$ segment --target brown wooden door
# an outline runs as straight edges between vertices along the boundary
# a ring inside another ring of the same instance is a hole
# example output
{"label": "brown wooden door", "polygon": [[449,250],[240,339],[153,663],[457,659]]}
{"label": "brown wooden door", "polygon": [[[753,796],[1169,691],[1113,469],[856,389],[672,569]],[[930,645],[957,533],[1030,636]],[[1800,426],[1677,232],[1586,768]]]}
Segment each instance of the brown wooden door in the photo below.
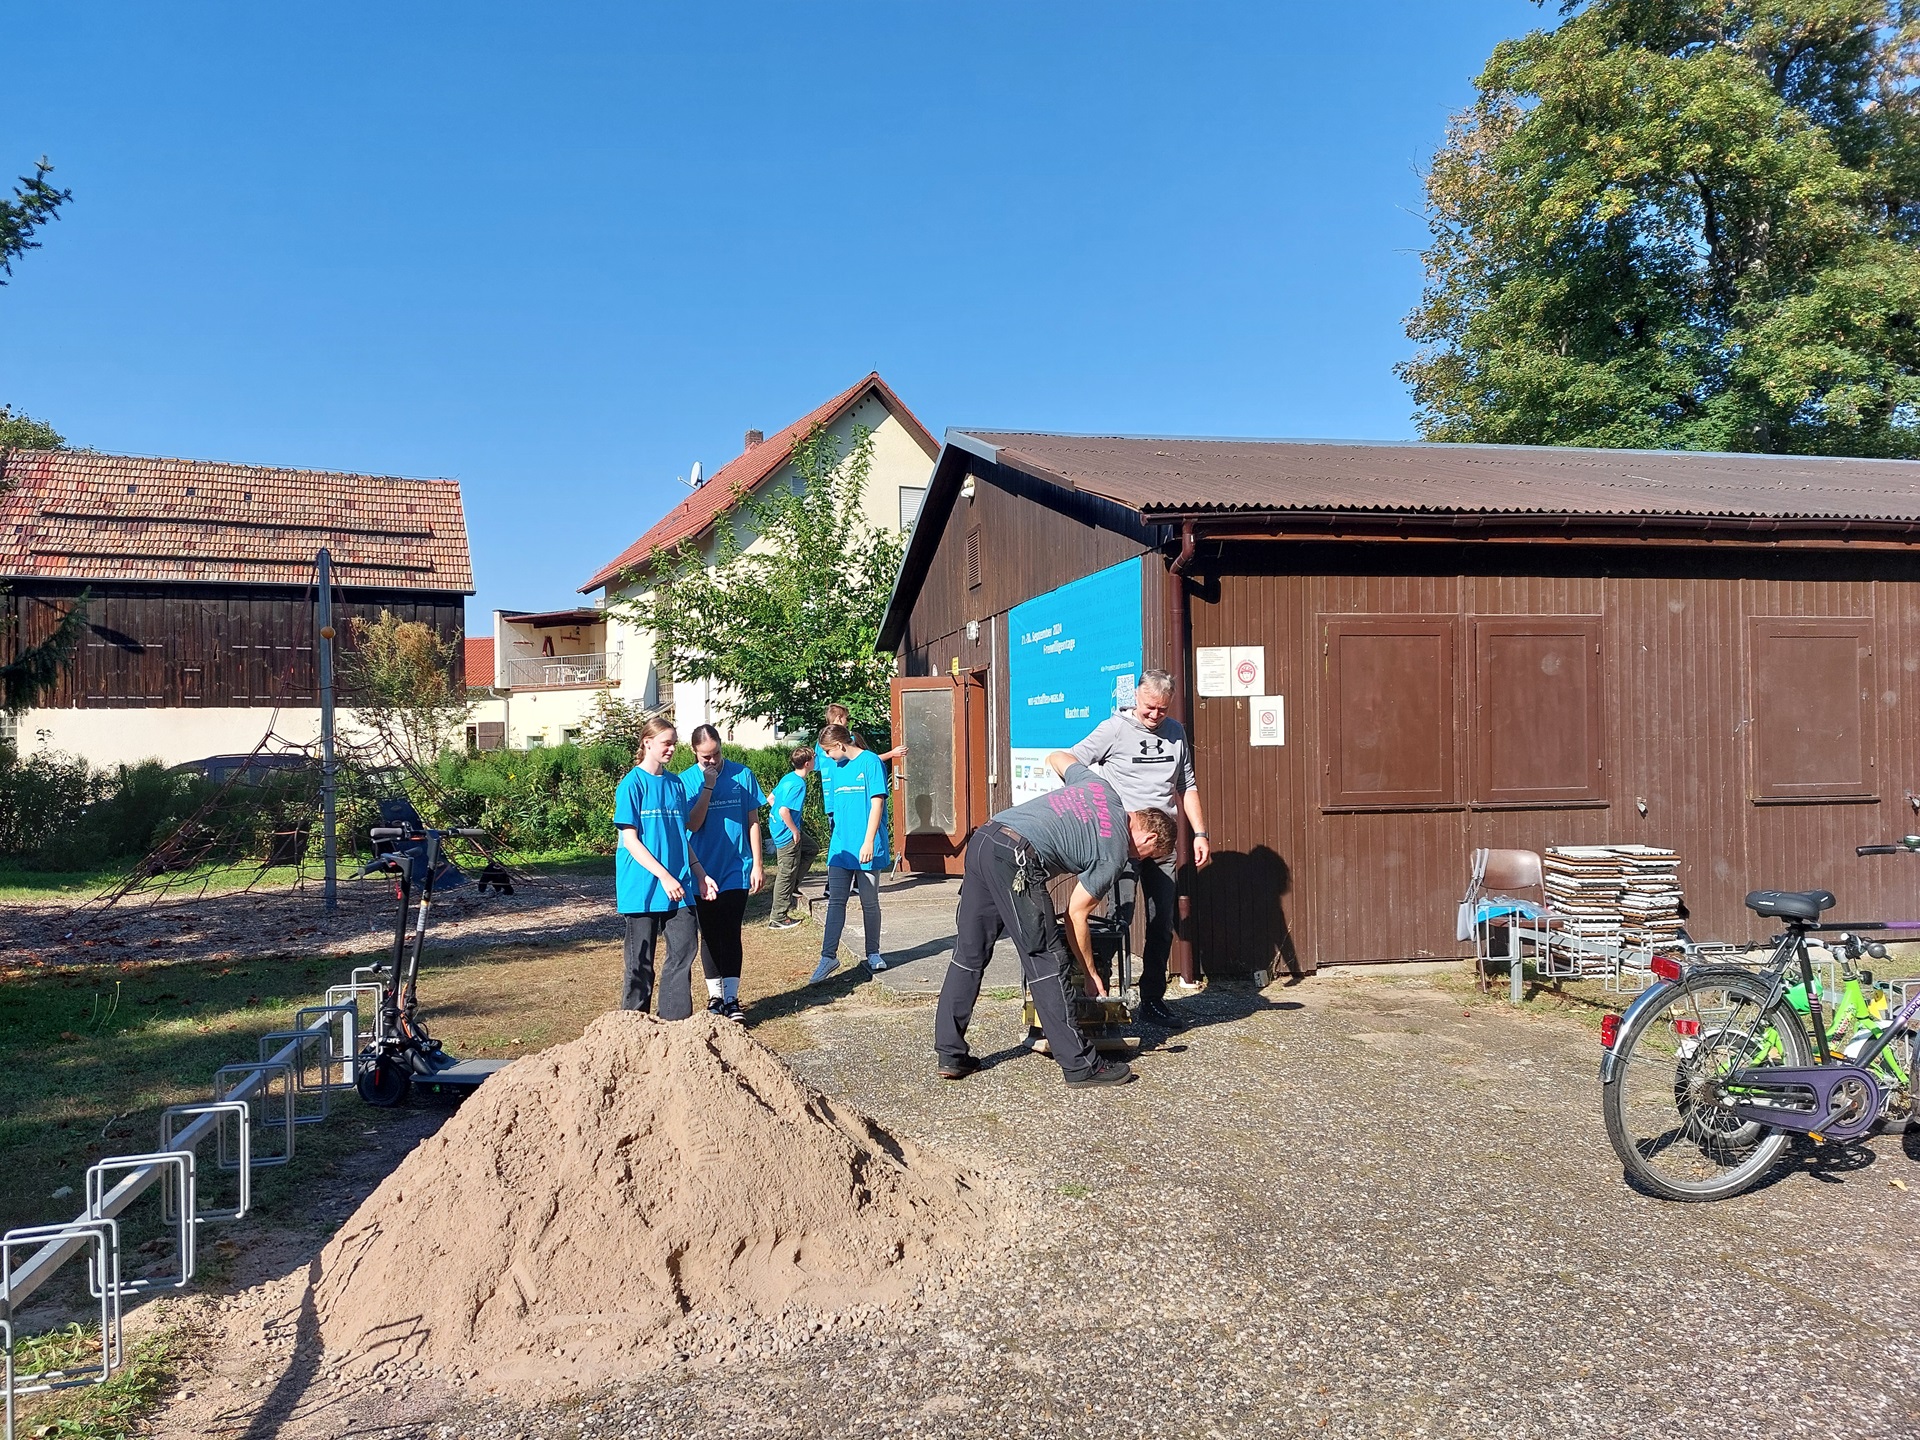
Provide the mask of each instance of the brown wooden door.
{"label": "brown wooden door", "polygon": [[904,867],[919,873],[958,874],[963,870],[965,844],[973,829],[987,817],[987,700],[984,671],[953,675],[896,678],[892,682],[892,720],[895,745],[904,744],[908,751],[895,766],[893,834]]}

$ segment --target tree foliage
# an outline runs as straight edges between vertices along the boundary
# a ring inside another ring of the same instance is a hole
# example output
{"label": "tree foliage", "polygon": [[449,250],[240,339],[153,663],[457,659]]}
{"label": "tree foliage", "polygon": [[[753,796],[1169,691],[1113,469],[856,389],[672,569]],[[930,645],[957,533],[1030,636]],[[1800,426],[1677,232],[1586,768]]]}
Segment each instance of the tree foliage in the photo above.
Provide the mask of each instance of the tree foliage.
{"label": "tree foliage", "polygon": [[717,705],[732,719],[758,719],[787,734],[817,726],[831,701],[847,705],[855,728],[870,736],[889,733],[891,657],[875,653],[879,629],[905,544],[902,535],[872,525],[861,506],[873,462],[872,436],[858,427],[846,452],[824,427],[817,426],[792,452],[795,486],[770,486],[719,525],[712,567],[688,544],[651,573],[652,591],[620,606],[634,623],[652,629],[674,678],[717,681]]}
{"label": "tree foliage", "polygon": [[[12,410],[10,406],[0,402],[0,451],[61,449],[65,447],[65,438],[45,422]],[[0,489],[4,489],[4,480],[0,478]]]}
{"label": "tree foliage", "polygon": [[1912,456],[1920,446],[1920,0],[1569,0],[1560,26],[1500,44],[1476,82],[1477,101],[1455,119],[1426,179],[1432,243],[1425,253],[1426,289],[1406,328],[1420,350],[1397,370],[1412,388],[1421,432],[1431,440]]}
{"label": "tree foliage", "polygon": [[20,177],[11,199],[0,199],[0,274],[12,275],[12,261],[27,250],[39,247],[40,242],[33,238],[40,225],[57,218],[59,207],[71,200],[71,191],[56,189],[46,182],[53,168],[44,157],[36,163],[34,175]]}
{"label": "tree foliage", "polygon": [[455,644],[421,621],[402,621],[384,609],[376,622],[356,616],[349,621],[355,645],[340,656],[341,695],[404,759],[417,765],[429,764],[448,744],[470,709],[465,690],[454,682]]}

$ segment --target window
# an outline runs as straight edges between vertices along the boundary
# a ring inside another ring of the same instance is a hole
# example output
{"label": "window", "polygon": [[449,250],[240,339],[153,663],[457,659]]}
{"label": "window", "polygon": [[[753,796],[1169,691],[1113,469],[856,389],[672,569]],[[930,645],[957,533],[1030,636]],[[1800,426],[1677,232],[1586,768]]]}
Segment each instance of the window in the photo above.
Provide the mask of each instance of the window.
{"label": "window", "polygon": [[1864,800],[1873,798],[1875,758],[1872,734],[1872,651],[1868,620],[1753,617],[1748,620],[1751,798],[1760,803],[1817,800]]}
{"label": "window", "polygon": [[1484,806],[1601,803],[1606,799],[1602,710],[1601,622],[1598,616],[1504,616],[1474,618],[1475,667],[1470,726],[1474,749],[1473,800]]}
{"label": "window", "polygon": [[926,493],[926,487],[903,487],[898,490],[899,529],[910,534],[913,529]]}
{"label": "window", "polygon": [[1456,753],[1456,618],[1451,616],[1322,616],[1321,621],[1325,670],[1323,728],[1327,749],[1323,762],[1323,802],[1331,809],[1446,807],[1459,804]]}

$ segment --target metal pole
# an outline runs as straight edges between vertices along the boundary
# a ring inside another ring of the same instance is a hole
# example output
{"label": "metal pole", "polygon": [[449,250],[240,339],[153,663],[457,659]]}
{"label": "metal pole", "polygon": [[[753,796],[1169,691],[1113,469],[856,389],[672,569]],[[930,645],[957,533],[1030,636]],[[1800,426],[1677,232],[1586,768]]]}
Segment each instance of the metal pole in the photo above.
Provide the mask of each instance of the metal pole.
{"label": "metal pole", "polygon": [[332,618],[329,550],[323,547],[317,554],[318,618],[318,657],[321,715],[324,908],[329,913],[337,911],[337,855],[335,809],[334,697],[333,646],[335,635]]}

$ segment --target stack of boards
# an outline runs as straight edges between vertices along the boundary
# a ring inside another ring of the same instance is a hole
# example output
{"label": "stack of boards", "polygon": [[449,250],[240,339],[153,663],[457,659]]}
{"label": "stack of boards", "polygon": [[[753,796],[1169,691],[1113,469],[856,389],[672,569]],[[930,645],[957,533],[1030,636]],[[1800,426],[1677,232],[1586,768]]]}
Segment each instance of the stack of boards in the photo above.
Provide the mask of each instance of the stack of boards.
{"label": "stack of boards", "polygon": [[1680,908],[1679,857],[1675,850],[1638,844],[1549,847],[1544,853],[1544,884],[1549,906],[1562,923],[1562,931],[1583,939],[1619,942],[1628,949],[1649,950],[1673,944],[1681,928]]}

